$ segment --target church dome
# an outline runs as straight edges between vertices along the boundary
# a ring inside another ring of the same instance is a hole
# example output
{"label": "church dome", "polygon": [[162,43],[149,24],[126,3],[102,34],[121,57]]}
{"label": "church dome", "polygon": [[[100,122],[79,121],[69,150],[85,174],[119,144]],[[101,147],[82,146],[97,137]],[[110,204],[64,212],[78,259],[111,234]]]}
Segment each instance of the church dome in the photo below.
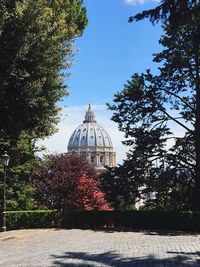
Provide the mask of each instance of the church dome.
{"label": "church dome", "polygon": [[100,147],[113,148],[112,142],[110,137],[104,128],[99,124],[96,121],[94,113],[91,109],[91,108],[90,104],[87,113],[86,111],[85,119],[82,124],[77,127],[71,136],[68,145],[68,150],[71,150],[79,148],[94,147]]}
{"label": "church dome", "polygon": [[72,134],[69,140],[68,145],[68,153],[75,153],[82,156],[86,157],[90,164],[92,164],[98,172],[105,170],[105,166],[113,167],[116,166],[116,154],[113,150],[112,142],[110,137],[106,131],[101,125],[97,123],[94,113],[90,105],[86,113],[85,118],[82,124],[77,127]]}

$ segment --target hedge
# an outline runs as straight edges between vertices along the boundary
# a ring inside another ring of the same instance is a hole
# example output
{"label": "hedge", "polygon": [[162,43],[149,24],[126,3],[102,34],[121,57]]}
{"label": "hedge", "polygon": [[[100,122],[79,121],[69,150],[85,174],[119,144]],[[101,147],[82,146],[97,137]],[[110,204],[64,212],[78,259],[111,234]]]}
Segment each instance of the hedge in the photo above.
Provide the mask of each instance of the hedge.
{"label": "hedge", "polygon": [[59,215],[56,211],[48,210],[37,210],[35,211],[8,211],[6,214],[6,223],[7,229],[11,230],[12,229],[31,228],[49,228],[54,227],[58,225],[58,215]]}
{"label": "hedge", "polygon": [[43,228],[60,227],[69,229],[70,228],[88,228],[92,229],[103,228],[123,228],[147,230],[168,230],[191,231],[200,231],[200,212],[182,211],[157,211],[153,210],[133,211],[67,211],[63,212],[53,211],[46,211],[11,211],[7,212],[7,229],[34,228]]}
{"label": "hedge", "polygon": [[121,228],[138,229],[149,230],[171,230],[200,231],[200,212],[180,211],[152,211],[147,210],[145,211],[92,211],[66,212],[62,214],[62,218],[61,225],[64,228],[114,228],[112,227]]}

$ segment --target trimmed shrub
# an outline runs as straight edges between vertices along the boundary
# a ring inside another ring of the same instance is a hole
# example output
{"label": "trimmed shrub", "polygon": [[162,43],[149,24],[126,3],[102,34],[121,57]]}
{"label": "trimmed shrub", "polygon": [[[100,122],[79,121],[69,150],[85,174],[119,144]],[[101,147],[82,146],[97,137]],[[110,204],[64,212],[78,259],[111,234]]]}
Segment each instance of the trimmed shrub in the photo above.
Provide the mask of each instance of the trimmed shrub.
{"label": "trimmed shrub", "polygon": [[111,211],[96,211],[92,210],[94,211],[67,211],[63,212],[61,222],[61,227],[66,228],[96,228],[109,227],[113,227],[113,216],[115,212]]}
{"label": "trimmed shrub", "polygon": [[63,212],[61,220],[61,227],[66,228],[115,228],[113,227],[121,228],[125,228],[153,230],[167,230],[190,231],[200,231],[200,212],[182,211],[159,211],[151,210],[149,211],[77,211]]}
{"label": "trimmed shrub", "polygon": [[35,211],[7,211],[7,229],[34,228],[43,228],[60,227],[69,229],[70,228],[88,228],[92,229],[109,228],[107,229],[116,228],[121,228],[147,230],[167,230],[190,231],[200,231],[200,212],[182,211],[158,211],[154,210],[132,211],[68,211],[62,212],[47,210],[39,210]]}
{"label": "trimmed shrub", "polygon": [[14,229],[18,229],[25,228],[23,229],[30,228],[50,228],[59,225],[59,213],[55,211],[49,210],[38,210],[34,211],[8,211],[6,214],[6,221],[7,227],[9,230]]}

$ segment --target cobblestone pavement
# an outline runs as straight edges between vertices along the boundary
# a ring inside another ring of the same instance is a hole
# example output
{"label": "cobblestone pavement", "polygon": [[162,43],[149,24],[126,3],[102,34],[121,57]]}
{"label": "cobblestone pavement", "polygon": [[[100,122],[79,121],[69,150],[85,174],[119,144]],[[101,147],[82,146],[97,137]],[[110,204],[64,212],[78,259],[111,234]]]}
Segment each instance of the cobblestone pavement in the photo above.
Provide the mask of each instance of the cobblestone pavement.
{"label": "cobblestone pavement", "polygon": [[80,266],[124,267],[137,266],[147,267],[190,266],[200,266],[200,234],[169,233],[141,232],[110,232],[86,230],[79,230],[75,229],[71,230],[41,229],[35,230],[25,230],[11,231],[4,233],[0,233],[0,267],[20,267],[69,266],[73,267]]}

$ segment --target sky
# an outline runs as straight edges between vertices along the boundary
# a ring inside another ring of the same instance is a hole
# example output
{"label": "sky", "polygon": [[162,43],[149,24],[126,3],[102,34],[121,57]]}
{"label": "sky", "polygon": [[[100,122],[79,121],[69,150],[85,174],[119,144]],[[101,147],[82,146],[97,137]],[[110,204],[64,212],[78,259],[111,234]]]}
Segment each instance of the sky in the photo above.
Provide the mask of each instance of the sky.
{"label": "sky", "polygon": [[59,131],[51,137],[45,139],[40,143],[46,146],[46,153],[57,153],[66,152],[69,138],[77,126],[82,123],[88,104],[91,104],[96,116],[97,122],[101,124],[108,132],[113,142],[114,149],[117,154],[117,163],[121,163],[126,156],[128,148],[122,145],[123,133],[119,132],[117,124],[110,120],[112,113],[107,110],[106,103],[112,103],[115,93],[122,90],[126,81],[130,79],[131,75],[136,72],[140,73],[150,68],[154,73],[156,70],[156,63],[151,62],[153,58],[152,54],[161,51],[161,47],[158,42],[162,32],[160,25],[153,26],[147,19],[139,22],[128,23],[128,18],[133,15],[145,9],[149,9],[158,5],[159,0],[85,0],[84,4],[87,10],[87,14],[89,22],[82,36],[75,41],[75,48],[77,52],[74,59],[74,64],[70,70],[71,75],[67,83],[69,87],[69,96],[65,97],[62,102],[57,103],[63,107],[61,114],[61,120],[57,127]]}
{"label": "sky", "polygon": [[151,68],[155,69],[152,59],[152,54],[160,50],[158,41],[162,33],[161,27],[152,25],[148,20],[132,23],[128,23],[128,18],[140,11],[151,8],[158,5],[158,1],[144,0],[86,0],[85,3],[87,10],[89,22],[82,37],[77,39],[75,46],[78,53],[75,58],[75,62],[72,70],[72,75],[69,81],[70,96],[65,99],[66,105],[81,105],[87,103],[98,103],[100,104],[112,101],[114,93],[122,89],[124,84],[134,72],[142,72],[146,69]]}

